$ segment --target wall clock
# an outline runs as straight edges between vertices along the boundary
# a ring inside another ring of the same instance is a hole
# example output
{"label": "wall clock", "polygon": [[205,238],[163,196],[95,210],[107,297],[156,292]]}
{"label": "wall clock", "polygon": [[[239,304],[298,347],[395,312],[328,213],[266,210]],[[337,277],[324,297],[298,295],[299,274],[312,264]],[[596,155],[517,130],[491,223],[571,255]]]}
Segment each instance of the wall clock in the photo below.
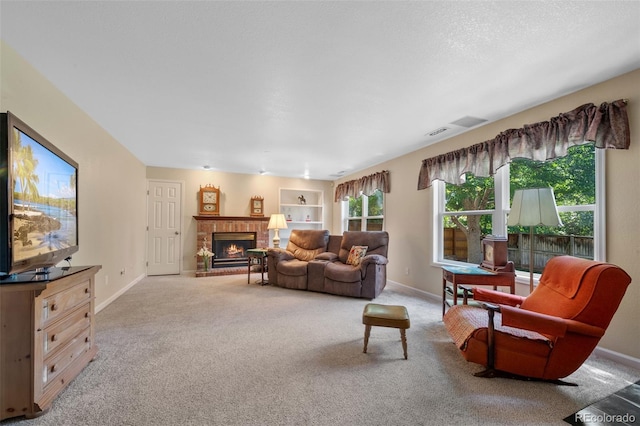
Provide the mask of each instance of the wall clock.
{"label": "wall clock", "polygon": [[250,203],[250,216],[255,217],[263,217],[264,215],[264,199],[259,196],[255,196],[251,198]]}
{"label": "wall clock", "polygon": [[220,214],[220,189],[215,187],[208,183],[205,187],[200,186],[199,197],[199,214],[202,215],[216,215],[216,216]]}
{"label": "wall clock", "polygon": [[482,240],[483,260],[480,267],[493,270],[499,269],[507,265],[508,259],[508,241],[505,237],[489,235]]}

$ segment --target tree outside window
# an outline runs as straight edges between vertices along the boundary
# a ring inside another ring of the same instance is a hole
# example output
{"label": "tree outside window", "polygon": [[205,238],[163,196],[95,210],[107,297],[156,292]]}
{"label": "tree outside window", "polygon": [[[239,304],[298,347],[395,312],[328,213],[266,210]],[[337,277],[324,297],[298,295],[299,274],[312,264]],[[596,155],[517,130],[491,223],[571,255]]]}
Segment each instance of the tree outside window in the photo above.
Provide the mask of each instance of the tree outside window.
{"label": "tree outside window", "polygon": [[[515,158],[509,165],[502,167],[494,177],[483,178],[467,174],[465,183],[461,185],[444,184],[444,201],[437,204],[441,221],[441,253],[439,258],[443,260],[454,260],[476,264],[482,262],[481,241],[487,235],[509,235],[510,259],[519,262],[519,253],[528,249],[528,227],[506,227],[506,217],[515,190],[520,189],[552,186],[554,190],[560,216],[563,222],[563,227],[537,227],[534,247],[547,257],[560,254],[567,254],[594,259],[594,243],[595,227],[597,222],[596,215],[596,156],[593,144],[586,144],[570,148],[567,156],[544,162]],[[527,270],[528,266],[520,269]],[[604,199],[597,202],[604,203]]]}

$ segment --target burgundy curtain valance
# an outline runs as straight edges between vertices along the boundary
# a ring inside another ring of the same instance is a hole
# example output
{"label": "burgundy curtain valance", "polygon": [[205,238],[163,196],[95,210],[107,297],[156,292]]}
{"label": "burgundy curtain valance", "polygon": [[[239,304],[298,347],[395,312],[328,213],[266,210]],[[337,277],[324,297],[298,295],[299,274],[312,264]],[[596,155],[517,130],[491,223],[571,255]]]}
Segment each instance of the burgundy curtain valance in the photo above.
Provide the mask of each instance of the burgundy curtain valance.
{"label": "burgundy curtain valance", "polygon": [[418,190],[428,188],[434,180],[442,180],[448,183],[457,184],[464,183],[464,173],[471,172],[477,176],[486,177],[494,175],[497,169],[508,163],[514,158],[526,158],[538,161],[544,161],[565,156],[569,147],[593,141],[598,149],[628,149],[630,144],[630,132],[625,100],[618,100],[610,103],[603,103],[598,107],[590,103],[542,122],[526,125],[518,129],[509,129],[499,134],[493,139],[458,150],[423,160],[419,176]]}
{"label": "burgundy curtain valance", "polygon": [[334,202],[344,200],[348,197],[352,197],[356,198],[363,194],[368,196],[372,194],[377,190],[380,190],[384,193],[390,193],[390,186],[389,171],[384,170],[379,172],[353,180],[342,183],[337,186],[335,192]]}

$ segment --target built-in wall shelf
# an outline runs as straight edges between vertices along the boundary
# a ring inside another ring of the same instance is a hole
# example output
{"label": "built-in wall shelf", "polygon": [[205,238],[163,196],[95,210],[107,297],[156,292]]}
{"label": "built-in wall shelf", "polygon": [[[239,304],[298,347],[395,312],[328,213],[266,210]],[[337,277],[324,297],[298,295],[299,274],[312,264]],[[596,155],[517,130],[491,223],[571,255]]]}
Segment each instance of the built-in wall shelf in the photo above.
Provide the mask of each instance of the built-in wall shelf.
{"label": "built-in wall shelf", "polygon": [[285,248],[288,242],[289,236],[292,229],[315,229],[319,230],[324,229],[324,194],[322,190],[302,189],[284,188],[280,188],[279,193],[279,212],[283,214],[287,221],[288,229],[278,231],[281,239],[280,247]]}

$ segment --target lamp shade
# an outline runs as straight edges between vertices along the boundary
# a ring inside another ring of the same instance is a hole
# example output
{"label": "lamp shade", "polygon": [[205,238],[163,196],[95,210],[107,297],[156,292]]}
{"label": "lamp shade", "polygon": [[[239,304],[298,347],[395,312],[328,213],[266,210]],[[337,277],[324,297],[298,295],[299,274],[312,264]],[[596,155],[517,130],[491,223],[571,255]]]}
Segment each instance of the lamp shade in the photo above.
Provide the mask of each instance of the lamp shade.
{"label": "lamp shade", "polygon": [[270,219],[268,225],[268,229],[287,229],[287,223],[284,214],[271,214]]}
{"label": "lamp shade", "polygon": [[537,188],[516,190],[513,199],[511,210],[508,217],[507,226],[536,226],[540,225],[551,226],[563,226],[558,213],[553,191],[551,187],[545,188]]}

